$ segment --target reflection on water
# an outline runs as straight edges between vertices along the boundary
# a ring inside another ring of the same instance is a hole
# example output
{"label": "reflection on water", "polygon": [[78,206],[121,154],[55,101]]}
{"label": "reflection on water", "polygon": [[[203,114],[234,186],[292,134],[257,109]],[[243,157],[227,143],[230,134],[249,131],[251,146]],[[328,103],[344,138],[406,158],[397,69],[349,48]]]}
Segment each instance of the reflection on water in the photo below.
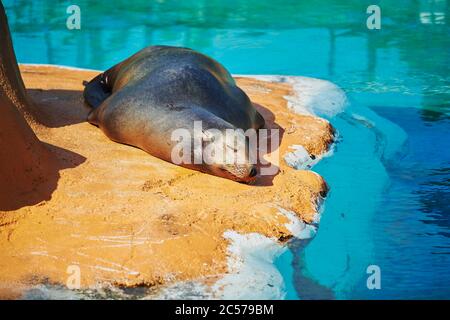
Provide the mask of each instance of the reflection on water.
{"label": "reflection on water", "polygon": [[[383,161],[391,180],[388,196],[381,205],[383,212],[378,225],[394,226],[391,239],[386,239],[383,233],[376,234],[375,241],[394,254],[388,260],[396,268],[390,268],[385,278],[385,288],[381,296],[385,298],[394,298],[399,295],[404,298],[448,298],[450,294],[450,276],[448,272],[450,265],[450,153],[450,119],[436,121],[435,119],[444,118],[437,115],[433,118],[433,123],[423,120],[420,110],[413,108],[403,108],[401,113],[394,107],[373,107],[373,110],[383,117],[399,125],[406,133],[408,137],[404,149],[393,159]],[[408,278],[402,275],[408,273]]]}
{"label": "reflection on water", "polygon": [[221,1],[217,0],[167,1],[97,1],[81,0],[76,2],[81,7],[82,30],[67,30],[66,24],[68,1],[55,2],[51,1],[5,0],[5,6],[9,17],[19,61],[26,62],[60,64],[101,69],[105,69],[142,48],[152,44],[165,44],[191,47],[211,55],[223,62],[233,73],[301,74],[333,79],[351,91],[388,91],[397,90],[413,94],[419,91],[423,96],[425,109],[447,108],[449,104],[450,44],[449,30],[450,12],[449,0],[421,1],[382,1],[382,30],[370,31],[365,28],[366,6],[358,1],[319,0],[314,2],[293,0],[280,2],[275,5],[270,1]]}
{"label": "reflection on water", "polygon": [[[233,73],[302,75],[328,79],[340,85],[347,93],[352,103],[345,115],[330,119],[340,133],[342,138],[333,157],[323,161],[315,168],[330,182],[331,190],[318,236],[304,248],[297,248],[294,255],[296,289],[300,297],[402,298],[409,297],[450,297],[450,279],[446,272],[450,269],[449,217],[450,149],[449,141],[450,99],[450,0],[395,0],[381,2],[382,29],[370,31],[366,29],[366,3],[359,1],[320,0],[248,1],[229,0],[155,1],[144,0],[128,1],[99,1],[77,0],[82,15],[81,30],[66,30],[68,1],[6,0],[4,4],[8,15],[19,62],[61,64],[88,68],[105,69],[147,45],[160,44],[187,46],[201,51],[219,60]],[[367,263],[379,264],[383,271],[383,291],[370,293],[365,285]],[[310,293],[301,292],[306,286]]]}

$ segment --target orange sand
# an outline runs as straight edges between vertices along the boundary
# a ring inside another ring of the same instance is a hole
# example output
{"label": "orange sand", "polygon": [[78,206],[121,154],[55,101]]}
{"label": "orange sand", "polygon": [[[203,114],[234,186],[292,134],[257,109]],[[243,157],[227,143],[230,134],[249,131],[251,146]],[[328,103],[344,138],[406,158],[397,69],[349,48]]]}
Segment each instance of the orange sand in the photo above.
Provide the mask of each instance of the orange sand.
{"label": "orange sand", "polygon": [[[43,283],[66,284],[68,265],[80,265],[82,287],[110,284],[129,286],[145,285],[154,286],[180,280],[196,279],[226,273],[227,241],[223,237],[224,231],[231,229],[241,233],[257,232],[283,241],[291,236],[285,225],[287,219],[278,213],[277,206],[294,211],[305,221],[311,221],[316,211],[316,199],[327,190],[326,185],[320,176],[310,171],[290,169],[281,159],[279,174],[273,177],[260,178],[255,185],[246,185],[182,168],[160,160],[136,148],[112,142],[97,128],[85,122],[89,109],[83,105],[82,82],[95,76],[97,72],[72,70],[54,67],[22,65],[21,72],[30,96],[42,113],[43,124],[30,124],[38,137],[59,160],[61,169],[53,192],[43,197],[39,203],[0,213],[0,297],[17,297],[23,290],[34,284]],[[289,111],[284,96],[291,94],[292,88],[287,84],[265,82],[247,78],[237,78],[238,84],[254,101],[271,127],[281,127],[284,131],[280,148],[280,156],[288,152],[289,145],[302,144],[310,154],[324,154],[332,140],[332,128],[327,121],[316,117],[296,115]]]}

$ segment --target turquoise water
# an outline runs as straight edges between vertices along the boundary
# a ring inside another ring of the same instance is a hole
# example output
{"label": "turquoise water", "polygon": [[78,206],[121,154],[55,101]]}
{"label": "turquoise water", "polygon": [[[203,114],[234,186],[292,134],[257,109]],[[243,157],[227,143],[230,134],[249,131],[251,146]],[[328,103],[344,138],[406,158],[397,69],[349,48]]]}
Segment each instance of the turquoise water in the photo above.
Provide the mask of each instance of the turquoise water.
{"label": "turquoise water", "polygon": [[[18,60],[24,63],[41,63],[60,64],[86,68],[105,69],[147,45],[160,44],[187,46],[212,56],[224,64],[234,74],[277,74],[309,76],[330,80],[338,85],[347,93],[350,103],[343,113],[329,118],[339,133],[339,139],[332,157],[323,159],[314,169],[326,179],[331,189],[325,204],[318,235],[309,242],[291,243],[291,249],[276,262],[285,276],[288,298],[314,299],[318,298],[383,299],[450,298],[450,1],[375,1],[382,9],[382,30],[366,30],[366,9],[370,1],[276,1],[224,1],[204,0],[186,1],[76,1],[82,13],[81,30],[68,31],[65,24],[68,1],[17,1],[5,0],[4,4],[8,15]],[[369,290],[366,285],[368,265],[378,265],[381,271],[381,290]]]}

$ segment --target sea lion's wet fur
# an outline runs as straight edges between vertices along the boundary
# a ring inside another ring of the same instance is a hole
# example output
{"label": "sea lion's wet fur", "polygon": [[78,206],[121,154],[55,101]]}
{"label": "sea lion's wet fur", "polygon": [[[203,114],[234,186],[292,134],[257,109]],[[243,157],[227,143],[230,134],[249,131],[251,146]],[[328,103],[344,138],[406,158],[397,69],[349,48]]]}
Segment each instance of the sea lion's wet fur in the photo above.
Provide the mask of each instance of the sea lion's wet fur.
{"label": "sea lion's wet fur", "polygon": [[[171,140],[171,135],[174,130],[180,128],[192,129],[194,121],[202,121],[203,131],[212,128],[222,130],[239,128],[245,130],[250,128],[258,129],[264,126],[264,120],[254,107],[246,94],[238,87],[230,74],[216,61],[198,52],[185,48],[162,46],[153,46],[144,49],[98,76],[88,83],[84,91],[85,100],[93,109],[87,118],[89,122],[100,127],[107,136],[114,141],[138,147],[157,157],[170,162],[171,150],[177,143]],[[204,165],[182,165],[190,168],[219,175],[216,171]]]}

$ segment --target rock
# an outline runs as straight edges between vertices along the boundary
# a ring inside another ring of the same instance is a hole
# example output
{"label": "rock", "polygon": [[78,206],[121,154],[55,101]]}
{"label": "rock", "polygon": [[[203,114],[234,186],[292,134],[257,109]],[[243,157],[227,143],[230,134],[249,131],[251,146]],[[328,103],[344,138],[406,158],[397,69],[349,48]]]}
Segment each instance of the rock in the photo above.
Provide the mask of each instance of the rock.
{"label": "rock", "polygon": [[[317,212],[317,201],[327,188],[323,179],[313,171],[295,170],[280,160],[279,174],[258,179],[256,185],[246,185],[186,169],[160,160],[138,149],[112,142],[97,128],[85,122],[89,109],[83,105],[82,82],[96,76],[96,71],[72,70],[58,67],[21,65],[21,70],[28,92],[43,116],[42,124],[33,128],[40,140],[46,142],[51,151],[67,169],[61,170],[57,186],[50,198],[38,204],[0,213],[0,296],[18,288],[25,290],[36,284],[66,285],[69,275],[68,266],[79,265],[82,289],[111,285],[128,287],[141,286],[153,287],[198,279],[213,282],[229,271],[227,262],[229,240],[223,236],[228,231],[243,235],[256,233],[268,238],[285,240],[292,236],[289,226],[292,222],[279,208],[295,213],[301,221],[312,222]],[[279,150],[280,157],[289,152],[292,145],[301,145],[309,154],[320,155],[326,152],[333,140],[333,129],[327,121],[311,115],[294,114],[288,107],[285,96],[291,96],[292,86],[288,83],[279,83],[239,77],[237,83],[258,106],[270,127],[282,129],[283,133]]]}

